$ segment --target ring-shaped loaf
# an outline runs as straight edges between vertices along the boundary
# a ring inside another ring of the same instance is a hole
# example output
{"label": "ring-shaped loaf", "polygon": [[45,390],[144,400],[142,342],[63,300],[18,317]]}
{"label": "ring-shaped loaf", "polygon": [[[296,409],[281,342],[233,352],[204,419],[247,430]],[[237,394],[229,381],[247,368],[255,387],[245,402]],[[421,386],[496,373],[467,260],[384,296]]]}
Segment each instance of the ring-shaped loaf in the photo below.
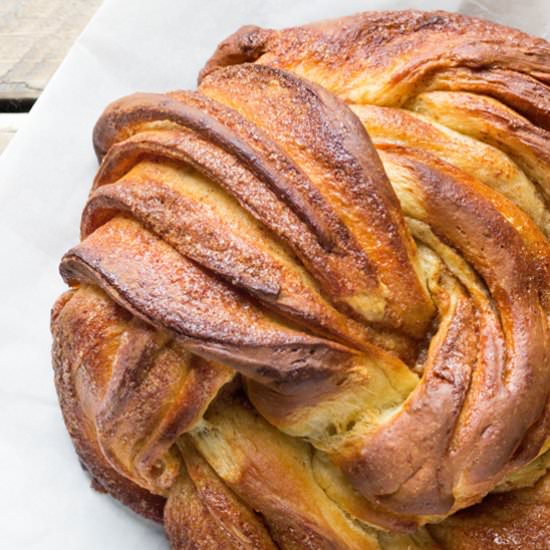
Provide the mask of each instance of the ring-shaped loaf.
{"label": "ring-shaped loaf", "polygon": [[221,44],[201,73],[197,91],[131,95],[109,105],[94,128],[94,146],[101,165],[82,216],[82,241],[62,258],[61,274],[72,288],[59,299],[52,313],[56,383],[65,419],[77,451],[95,484],[143,515],[164,523],[173,548],[223,549],[548,548],[550,537],[550,333],[550,43],[492,23],[447,12],[374,12],[280,31],[244,27]]}

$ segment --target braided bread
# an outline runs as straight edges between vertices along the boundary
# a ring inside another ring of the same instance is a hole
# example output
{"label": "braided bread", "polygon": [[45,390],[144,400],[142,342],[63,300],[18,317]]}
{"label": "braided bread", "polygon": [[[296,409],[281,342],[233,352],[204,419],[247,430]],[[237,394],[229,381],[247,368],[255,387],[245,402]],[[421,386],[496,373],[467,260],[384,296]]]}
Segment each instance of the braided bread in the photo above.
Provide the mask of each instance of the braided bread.
{"label": "braided bread", "polygon": [[71,288],[57,301],[52,313],[53,353],[57,389],[67,428],[96,489],[108,492],[140,514],[164,523],[172,548],[407,549],[550,548],[550,335],[550,43],[492,23],[446,12],[375,12],[279,31],[245,27],[221,43],[200,74],[198,91],[130,95],[109,105],[94,129],[94,146],[101,164],[82,216],[81,242],[64,256],[59,270]]}

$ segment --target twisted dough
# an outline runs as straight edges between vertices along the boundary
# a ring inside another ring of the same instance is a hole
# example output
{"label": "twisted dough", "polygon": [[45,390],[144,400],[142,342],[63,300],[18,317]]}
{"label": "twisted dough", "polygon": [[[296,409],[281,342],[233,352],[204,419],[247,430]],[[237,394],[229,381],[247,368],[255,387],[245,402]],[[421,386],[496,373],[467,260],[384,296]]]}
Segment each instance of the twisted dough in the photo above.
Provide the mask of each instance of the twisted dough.
{"label": "twisted dough", "polygon": [[[109,105],[96,125],[93,144],[102,162],[82,218],[82,242],[63,256],[60,273],[73,288],[59,299],[52,316],[56,381],[65,419],[79,455],[98,485],[144,515],[164,522],[173,548],[438,548],[488,548],[510,537],[536,548],[550,537],[546,470],[550,425],[549,333],[550,45],[516,31],[456,14],[409,12],[375,12],[283,31],[245,27],[222,43],[201,74],[199,91],[133,95]],[[494,489],[505,492],[436,526],[421,529],[477,502]]]}

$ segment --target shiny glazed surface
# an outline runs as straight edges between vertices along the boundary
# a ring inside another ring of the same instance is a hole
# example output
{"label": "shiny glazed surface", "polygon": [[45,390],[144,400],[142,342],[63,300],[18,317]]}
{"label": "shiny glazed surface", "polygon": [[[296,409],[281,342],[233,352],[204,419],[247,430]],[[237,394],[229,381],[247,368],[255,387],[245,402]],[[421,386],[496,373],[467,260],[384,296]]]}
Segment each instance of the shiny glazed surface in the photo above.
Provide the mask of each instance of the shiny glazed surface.
{"label": "shiny glazed surface", "polygon": [[202,71],[198,91],[132,95],[109,105],[95,127],[94,146],[102,162],[82,217],[82,241],[62,258],[61,273],[72,288],[58,300],[52,315],[56,382],[65,420],[80,458],[99,487],[145,516],[164,522],[173,548],[457,548],[544,547],[550,537],[546,467],[550,425],[548,200],[550,193],[550,44],[511,29],[456,14],[409,12],[374,12],[282,31],[245,27],[223,42]]}

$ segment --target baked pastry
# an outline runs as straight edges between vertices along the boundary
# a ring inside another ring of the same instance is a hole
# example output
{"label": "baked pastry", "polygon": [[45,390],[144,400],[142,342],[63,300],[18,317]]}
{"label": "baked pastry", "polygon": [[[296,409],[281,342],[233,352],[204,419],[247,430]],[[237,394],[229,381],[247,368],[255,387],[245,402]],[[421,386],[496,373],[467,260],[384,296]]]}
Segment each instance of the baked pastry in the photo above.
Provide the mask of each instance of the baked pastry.
{"label": "baked pastry", "polygon": [[173,548],[421,549],[550,548],[550,488],[550,343],[548,317],[550,294],[550,44],[515,30],[454,13],[374,12],[282,31],[246,27],[222,42],[201,73],[198,91],[131,95],[108,106],[94,129],[94,147],[102,162],[82,217],[82,241],[62,258],[61,273],[72,288],[57,301],[52,314],[56,384],[67,427],[93,483],[144,516],[163,522]]}

